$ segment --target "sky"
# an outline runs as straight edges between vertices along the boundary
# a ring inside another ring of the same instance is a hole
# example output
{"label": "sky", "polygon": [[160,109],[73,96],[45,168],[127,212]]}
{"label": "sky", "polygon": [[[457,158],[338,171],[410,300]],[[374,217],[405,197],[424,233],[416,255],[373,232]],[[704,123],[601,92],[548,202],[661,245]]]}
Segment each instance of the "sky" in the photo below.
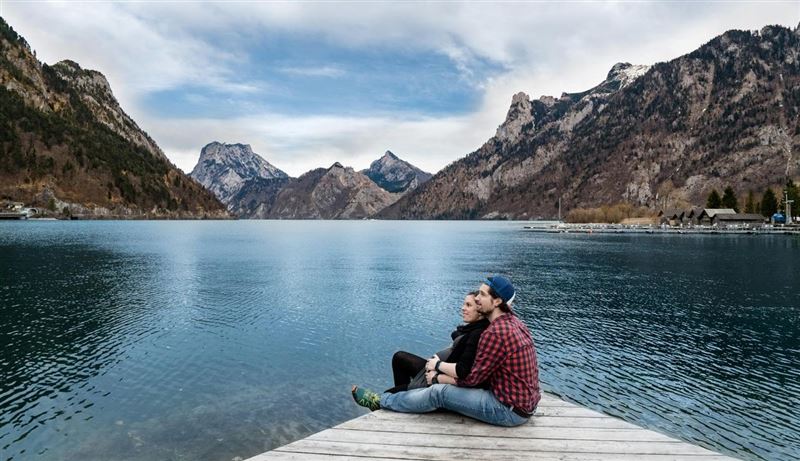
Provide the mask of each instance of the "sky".
{"label": "sky", "polygon": [[203,146],[213,141],[250,144],[255,152],[292,176],[337,162],[362,170],[387,150],[431,173],[481,147],[503,122],[513,95],[521,91],[533,98],[586,90],[603,81],[614,63],[651,64],[678,58],[729,29],[757,30],[772,23],[794,28],[800,23],[800,1],[662,1],[570,2],[342,1],[86,1],[55,2],[0,0],[0,15],[29,42],[40,60],[50,65],[67,58],[105,75],[124,110],[158,143],[170,160],[187,173],[193,169]]}

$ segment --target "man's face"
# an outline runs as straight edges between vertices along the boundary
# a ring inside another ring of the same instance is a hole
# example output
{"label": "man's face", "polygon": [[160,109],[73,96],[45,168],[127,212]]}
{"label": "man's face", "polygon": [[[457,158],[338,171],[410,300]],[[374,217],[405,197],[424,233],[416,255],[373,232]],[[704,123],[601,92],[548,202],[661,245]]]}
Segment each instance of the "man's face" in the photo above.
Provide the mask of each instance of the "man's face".
{"label": "man's face", "polygon": [[479,290],[478,294],[475,298],[476,303],[478,312],[486,316],[487,316],[497,308],[502,301],[498,298],[492,298],[489,293],[490,287],[486,284],[482,284]]}

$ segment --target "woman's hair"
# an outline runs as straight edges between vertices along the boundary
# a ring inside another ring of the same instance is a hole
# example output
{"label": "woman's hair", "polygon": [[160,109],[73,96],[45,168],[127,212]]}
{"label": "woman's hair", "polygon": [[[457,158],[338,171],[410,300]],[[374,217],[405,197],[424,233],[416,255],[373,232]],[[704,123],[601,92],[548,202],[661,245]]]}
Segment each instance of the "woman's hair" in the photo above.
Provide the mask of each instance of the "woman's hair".
{"label": "woman's hair", "polygon": [[493,298],[497,298],[501,299],[501,304],[498,306],[502,312],[507,313],[511,312],[511,309],[509,305],[504,301],[500,297],[494,289],[490,286],[488,291],[491,297]]}

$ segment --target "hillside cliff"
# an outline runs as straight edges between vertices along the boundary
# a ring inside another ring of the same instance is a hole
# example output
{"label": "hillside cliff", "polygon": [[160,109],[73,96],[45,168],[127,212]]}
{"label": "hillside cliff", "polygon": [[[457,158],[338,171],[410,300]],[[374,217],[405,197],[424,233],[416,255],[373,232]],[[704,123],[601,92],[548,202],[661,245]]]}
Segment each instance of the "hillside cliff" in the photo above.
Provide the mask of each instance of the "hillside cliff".
{"label": "hillside cliff", "polygon": [[51,66],[38,61],[27,42],[0,18],[0,198],[24,202],[62,213],[96,217],[228,217],[223,205],[209,192],[170,163],[158,146],[121,108],[104,76],[96,71],[83,69],[75,62],[63,61]]}

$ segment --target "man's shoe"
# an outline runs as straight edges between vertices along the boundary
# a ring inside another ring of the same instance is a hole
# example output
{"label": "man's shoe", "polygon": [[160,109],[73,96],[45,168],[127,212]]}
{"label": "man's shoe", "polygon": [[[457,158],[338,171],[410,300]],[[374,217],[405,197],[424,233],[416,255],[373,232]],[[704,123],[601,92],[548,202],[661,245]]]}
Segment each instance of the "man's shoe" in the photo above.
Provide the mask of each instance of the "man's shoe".
{"label": "man's shoe", "polygon": [[353,386],[351,391],[353,398],[358,405],[365,407],[373,411],[380,409],[380,395],[367,389],[362,389],[357,386]]}

